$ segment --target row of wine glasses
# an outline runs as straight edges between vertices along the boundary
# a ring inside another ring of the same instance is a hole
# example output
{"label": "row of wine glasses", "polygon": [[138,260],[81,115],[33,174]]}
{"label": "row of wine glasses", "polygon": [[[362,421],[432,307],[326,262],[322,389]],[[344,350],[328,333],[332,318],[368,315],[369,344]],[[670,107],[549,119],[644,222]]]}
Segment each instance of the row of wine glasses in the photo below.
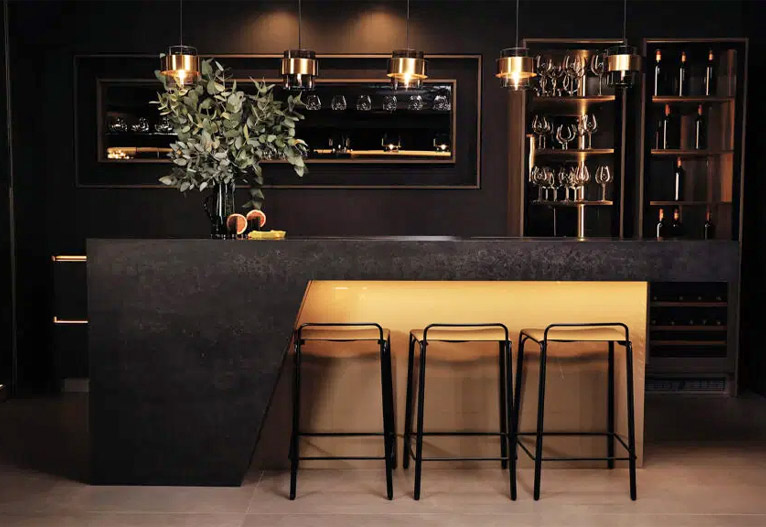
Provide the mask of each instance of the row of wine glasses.
{"label": "row of wine glasses", "polygon": [[[110,133],[125,133],[129,132],[146,134],[150,132],[151,128],[147,117],[139,117],[133,124],[129,125],[124,117],[116,117],[106,124]],[[157,123],[154,124],[154,129],[156,133],[167,134],[172,134],[174,130],[167,116],[162,116]]]}
{"label": "row of wine glasses", "polygon": [[[407,101],[407,109],[411,111],[420,111],[425,109],[425,102],[422,95],[418,94],[412,94]],[[432,108],[437,111],[447,111],[451,110],[451,103],[449,99],[446,95],[436,95],[434,98]],[[371,111],[373,106],[372,99],[369,95],[363,94],[357,97],[355,103],[355,109],[358,111]],[[331,99],[330,108],[335,111],[345,111],[348,107],[347,101],[345,95],[334,95]],[[384,111],[393,112],[397,110],[399,102],[396,95],[384,95],[382,102],[382,107]],[[322,101],[319,95],[310,93],[305,102],[307,110],[317,111],[322,109]]]}
{"label": "row of wine glasses", "polygon": [[[591,180],[591,174],[586,164],[582,162],[573,164],[562,164],[557,169],[549,166],[533,166],[529,174],[530,182],[538,187],[538,201],[558,201],[558,191],[560,187],[564,189],[564,202],[570,202],[585,201],[585,187]],[[601,164],[596,168],[595,177],[595,182],[601,186],[601,200],[606,202],[606,187],[613,179],[609,166]]]}
{"label": "row of wine glasses", "polygon": [[[532,124],[532,131],[537,137],[537,148],[545,149],[547,145],[547,136],[551,135],[559,144],[561,149],[567,150],[569,143],[579,136],[581,138],[579,147],[582,149],[592,149],[592,134],[598,130],[598,123],[594,114],[585,114],[577,118],[577,123],[565,123],[554,126],[552,119],[544,115],[537,114],[533,117]],[[586,134],[588,136],[587,147],[584,140]],[[550,149],[555,148],[552,140]]]}
{"label": "row of wine glasses", "polygon": [[567,54],[560,62],[549,56],[537,55],[534,60],[538,81],[535,91],[538,96],[555,96],[560,97],[565,95],[574,96],[585,96],[586,77],[589,70],[599,78],[598,87],[598,96],[602,95],[602,79],[606,72],[605,53],[594,53],[589,59],[581,55]]}

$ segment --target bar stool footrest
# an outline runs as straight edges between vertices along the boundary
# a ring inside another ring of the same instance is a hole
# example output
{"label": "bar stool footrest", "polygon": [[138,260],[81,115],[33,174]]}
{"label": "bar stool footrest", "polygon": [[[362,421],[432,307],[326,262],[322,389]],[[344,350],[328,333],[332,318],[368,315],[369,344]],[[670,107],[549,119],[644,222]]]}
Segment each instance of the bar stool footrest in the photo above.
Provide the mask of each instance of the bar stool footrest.
{"label": "bar stool footrest", "polygon": [[[553,431],[551,432],[543,432],[541,436],[574,436],[611,437],[617,440],[628,453],[628,457],[605,456],[595,457],[542,457],[541,461],[608,461],[612,460],[617,461],[629,461],[632,459],[638,459],[635,455],[630,453],[630,448],[621,437],[619,434],[607,432],[571,432]],[[530,459],[535,459],[535,455],[523,443],[519,437],[517,443]],[[536,432],[518,432],[517,436],[536,436]]]}

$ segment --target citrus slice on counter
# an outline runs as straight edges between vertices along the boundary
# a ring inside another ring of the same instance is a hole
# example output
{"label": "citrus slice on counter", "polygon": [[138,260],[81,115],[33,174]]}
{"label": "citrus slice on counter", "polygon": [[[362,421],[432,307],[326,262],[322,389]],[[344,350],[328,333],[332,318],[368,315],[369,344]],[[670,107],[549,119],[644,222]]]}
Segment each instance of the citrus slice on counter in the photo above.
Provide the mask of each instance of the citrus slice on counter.
{"label": "citrus slice on counter", "polygon": [[248,222],[253,221],[258,221],[258,228],[262,228],[266,223],[266,216],[264,212],[260,210],[254,209],[247,213],[246,219]]}
{"label": "citrus slice on counter", "polygon": [[247,221],[246,217],[237,213],[229,215],[226,221],[226,226],[229,233],[239,235],[243,234],[247,228]]}

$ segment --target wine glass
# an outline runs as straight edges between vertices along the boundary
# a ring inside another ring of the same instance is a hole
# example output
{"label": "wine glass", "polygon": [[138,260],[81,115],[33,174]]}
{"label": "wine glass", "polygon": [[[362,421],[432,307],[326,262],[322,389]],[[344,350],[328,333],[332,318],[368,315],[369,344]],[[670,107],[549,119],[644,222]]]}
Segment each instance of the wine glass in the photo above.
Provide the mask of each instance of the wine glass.
{"label": "wine glass", "polygon": [[559,186],[564,188],[564,201],[569,201],[569,172],[563,164],[558,170],[557,175]]}
{"label": "wine glass", "polygon": [[370,111],[372,107],[371,99],[369,95],[358,95],[355,106],[357,111]]}
{"label": "wine glass", "polygon": [[585,74],[585,65],[583,57],[577,56],[567,55],[564,60],[563,66],[567,77],[570,79],[569,86],[567,90],[570,96],[576,95],[582,83],[582,79]]}
{"label": "wine glass", "polygon": [[606,185],[612,182],[612,176],[608,165],[598,165],[595,176],[595,182],[602,186],[602,201],[606,201]]}
{"label": "wine glass", "polygon": [[546,177],[547,185],[551,191],[552,195],[551,201],[557,201],[558,197],[558,190],[562,185],[562,184],[557,176],[557,173],[552,169],[547,167]]}
{"label": "wine glass", "polygon": [[578,184],[577,177],[577,165],[570,165],[567,170],[567,178],[568,188],[571,189],[573,197],[572,200],[576,202],[578,198],[577,193],[577,188]]}
{"label": "wine glass", "polygon": [[424,106],[422,97],[419,93],[414,95],[410,96],[408,104],[408,110],[415,111],[419,111],[423,109]]}
{"label": "wine glass", "polygon": [[583,200],[585,199],[585,185],[589,182],[591,178],[589,170],[586,164],[583,162],[577,166],[575,174],[576,183],[578,188],[581,189],[579,192]]}
{"label": "wine glass", "polygon": [[550,71],[548,75],[552,80],[552,87],[551,96],[561,96],[561,89],[557,88],[559,79],[564,79],[566,72],[562,64],[553,63]]}
{"label": "wine glass", "polygon": [[556,139],[562,146],[563,151],[568,149],[568,143],[572,141],[576,137],[577,131],[576,127],[573,125],[562,125],[557,126],[556,135]]}
{"label": "wine glass", "polygon": [[386,111],[392,112],[396,111],[397,107],[397,97],[394,95],[386,95],[383,100],[383,109]]}
{"label": "wine glass", "polygon": [[316,94],[309,94],[306,100],[306,106],[307,110],[316,111],[321,109],[322,105],[320,97]]}
{"label": "wine glass", "polygon": [[539,78],[539,94],[543,96],[549,95],[547,90],[548,84],[549,74],[553,66],[552,58],[539,55],[535,57],[535,70]]}
{"label": "wine glass", "polygon": [[597,76],[599,80],[598,87],[598,95],[601,96],[602,94],[602,79],[605,73],[606,67],[604,53],[597,53],[592,55],[590,63],[590,68],[593,74]]}
{"label": "wine glass", "polygon": [[437,111],[447,111],[451,110],[451,104],[447,95],[443,94],[439,94],[434,97],[433,104],[433,109]]}
{"label": "wine glass", "polygon": [[[545,201],[543,197],[543,191],[545,186],[547,182],[548,175],[546,170],[542,168],[536,167],[537,171],[533,169],[532,174],[533,182],[538,188],[538,201]],[[546,197],[547,199],[547,192]]]}
{"label": "wine glass", "polygon": [[592,134],[596,132],[598,128],[598,124],[596,118],[594,114],[585,114],[582,119],[584,130],[588,135],[588,149],[592,149]]}
{"label": "wine glass", "polygon": [[[532,129],[534,133],[538,136],[538,145],[537,145],[539,149],[545,149],[545,140],[546,128],[545,124],[548,120],[543,116],[538,115],[540,114],[535,114],[532,123]],[[551,126],[548,122],[548,128]]]}
{"label": "wine glass", "polygon": [[347,103],[344,95],[334,95],[331,101],[331,109],[335,111],[345,111],[347,108]]}

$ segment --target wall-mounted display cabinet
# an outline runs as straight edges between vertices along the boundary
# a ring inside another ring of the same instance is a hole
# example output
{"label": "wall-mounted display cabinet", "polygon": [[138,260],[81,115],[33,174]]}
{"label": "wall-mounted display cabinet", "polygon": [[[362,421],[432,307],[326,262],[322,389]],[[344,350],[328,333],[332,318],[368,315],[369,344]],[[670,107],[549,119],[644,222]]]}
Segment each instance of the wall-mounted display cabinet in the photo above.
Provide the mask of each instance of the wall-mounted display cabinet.
{"label": "wall-mounted display cabinet", "polygon": [[[481,57],[472,55],[428,56],[430,77],[420,89],[393,89],[385,78],[387,55],[344,55],[340,56],[320,56],[322,74],[314,90],[302,92],[305,120],[298,124],[298,135],[310,145],[306,161],[310,172],[303,178],[298,178],[284,162],[268,159],[269,167],[264,172],[269,186],[329,187],[441,187],[474,188],[479,186],[480,156]],[[156,57],[82,56],[75,59],[76,149],[78,184],[84,186],[158,186],[157,179],[167,172],[169,146],[175,137],[172,129],[150,102],[156,98],[161,85],[153,76],[158,64]],[[279,63],[278,56],[237,56],[217,56],[243,91],[251,87],[250,78],[264,79],[275,84],[276,97],[287,97],[275,76]]]}
{"label": "wall-mounted display cabinet", "polygon": [[644,238],[672,238],[739,240],[744,154],[745,79],[747,47],[745,39],[687,40],[647,39],[643,47],[646,62],[644,86],[642,164],[639,171],[642,176],[641,232]]}

